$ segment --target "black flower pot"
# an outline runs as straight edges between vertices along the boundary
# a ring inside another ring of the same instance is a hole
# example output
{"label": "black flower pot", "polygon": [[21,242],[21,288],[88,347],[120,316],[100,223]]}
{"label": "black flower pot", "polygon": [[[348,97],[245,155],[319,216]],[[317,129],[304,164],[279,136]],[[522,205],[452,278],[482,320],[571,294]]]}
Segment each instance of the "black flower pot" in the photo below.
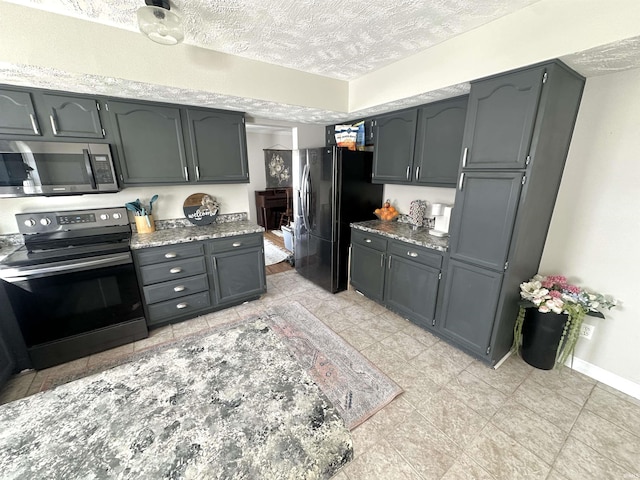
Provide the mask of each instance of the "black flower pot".
{"label": "black flower pot", "polygon": [[545,313],[539,312],[537,308],[527,308],[522,328],[522,340],[521,355],[525,362],[539,369],[550,370],[554,368],[557,351],[565,324],[568,319],[568,314]]}

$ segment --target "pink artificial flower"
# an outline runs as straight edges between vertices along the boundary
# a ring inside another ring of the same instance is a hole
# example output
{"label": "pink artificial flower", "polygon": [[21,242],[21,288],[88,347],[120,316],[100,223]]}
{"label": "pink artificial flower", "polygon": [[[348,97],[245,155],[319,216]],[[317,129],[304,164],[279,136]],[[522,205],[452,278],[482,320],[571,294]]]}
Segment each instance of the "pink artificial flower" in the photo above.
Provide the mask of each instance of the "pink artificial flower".
{"label": "pink artificial flower", "polygon": [[562,297],[562,293],[561,292],[556,290],[553,290],[549,292],[549,296],[553,298],[560,298]]}
{"label": "pink artificial flower", "polygon": [[579,287],[575,285],[567,285],[566,290],[571,293],[574,294],[579,294],[581,290],[580,287]]}
{"label": "pink artificial flower", "polygon": [[554,284],[553,279],[552,281],[550,276],[549,278],[541,282],[541,284],[544,288],[549,289],[551,289],[552,288]]}

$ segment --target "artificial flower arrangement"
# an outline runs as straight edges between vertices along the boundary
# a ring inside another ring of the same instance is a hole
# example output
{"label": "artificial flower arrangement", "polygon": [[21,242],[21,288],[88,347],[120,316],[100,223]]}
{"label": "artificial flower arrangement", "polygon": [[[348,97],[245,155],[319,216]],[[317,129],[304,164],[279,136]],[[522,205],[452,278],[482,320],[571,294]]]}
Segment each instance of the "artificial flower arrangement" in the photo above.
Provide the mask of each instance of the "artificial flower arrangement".
{"label": "artificial flower arrangement", "polygon": [[573,284],[569,284],[565,276],[557,275],[541,276],[536,274],[531,280],[520,285],[520,294],[524,301],[520,303],[519,312],[514,329],[514,340],[513,349],[518,353],[522,344],[522,328],[526,308],[535,308],[542,313],[566,314],[567,318],[558,347],[556,355],[556,365],[561,367],[574,352],[584,318],[587,315],[604,318],[602,310],[608,310],[616,306],[616,300],[609,296],[587,290]]}

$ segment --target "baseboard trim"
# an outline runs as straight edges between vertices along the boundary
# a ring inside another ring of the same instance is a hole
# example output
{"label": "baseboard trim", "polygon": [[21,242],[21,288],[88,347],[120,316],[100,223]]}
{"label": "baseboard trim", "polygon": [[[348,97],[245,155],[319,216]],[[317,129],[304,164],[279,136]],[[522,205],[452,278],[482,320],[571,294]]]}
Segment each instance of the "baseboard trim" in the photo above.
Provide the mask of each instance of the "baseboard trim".
{"label": "baseboard trim", "polygon": [[566,365],[577,371],[586,375],[606,385],[637,399],[640,399],[640,385],[590,363],[576,357],[573,360],[573,365],[571,366],[571,358],[567,361]]}

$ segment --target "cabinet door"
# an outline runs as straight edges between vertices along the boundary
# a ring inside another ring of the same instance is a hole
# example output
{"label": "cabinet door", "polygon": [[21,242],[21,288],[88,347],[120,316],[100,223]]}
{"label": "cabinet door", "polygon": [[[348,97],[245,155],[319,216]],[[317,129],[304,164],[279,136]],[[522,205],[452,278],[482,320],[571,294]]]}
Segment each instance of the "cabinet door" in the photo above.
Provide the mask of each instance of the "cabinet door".
{"label": "cabinet door", "polygon": [[440,328],[442,333],[461,345],[480,355],[485,356],[489,354],[490,341],[499,297],[503,274],[454,260],[450,260],[448,267]]}
{"label": "cabinet door", "polygon": [[352,244],[351,251],[351,283],[353,287],[368,297],[382,302],[384,291],[385,265],[385,253],[380,251],[365,247],[356,244]]}
{"label": "cabinet door", "polygon": [[249,182],[244,116],[240,114],[203,110],[187,110],[187,115],[192,162],[194,167],[195,181],[201,182],[232,183]]}
{"label": "cabinet door", "polygon": [[41,136],[41,130],[39,126],[30,93],[25,92],[0,89],[0,134],[18,135]]}
{"label": "cabinet door", "polygon": [[431,327],[435,324],[435,312],[438,293],[440,270],[426,266],[391,254],[388,261],[388,268],[385,281],[385,303],[395,310],[402,313],[407,317],[422,326]]}
{"label": "cabinet door", "polygon": [[417,109],[377,117],[374,121],[374,130],[375,142],[373,164],[373,180],[379,183],[409,183],[412,178],[412,168],[416,133]]}
{"label": "cabinet door", "polygon": [[467,147],[466,158],[463,154],[463,168],[487,169],[524,168],[529,150],[545,70],[544,66],[508,74],[472,84],[468,107],[463,149]]}
{"label": "cabinet door", "polygon": [[456,259],[470,262],[488,268],[500,271],[504,269],[507,258],[521,190],[523,174],[518,172],[466,172],[461,175],[451,222],[452,226],[450,240],[450,257]]}
{"label": "cabinet door", "polygon": [[265,275],[264,256],[262,247],[217,254],[210,256],[215,288],[215,295],[217,304],[229,303],[259,296],[265,292]]}
{"label": "cabinet door", "polygon": [[439,186],[455,186],[461,156],[468,96],[424,106],[418,110],[418,119],[414,160],[414,182],[419,184]]}
{"label": "cabinet door", "polygon": [[43,99],[49,121],[51,126],[52,132],[55,137],[69,137],[102,138],[104,137],[98,111],[98,105],[95,100],[78,98],[56,95],[44,94]]}
{"label": "cabinet door", "polygon": [[119,102],[109,102],[108,107],[117,139],[117,148],[122,175],[121,180],[126,184],[139,184],[186,183],[189,178],[184,147],[179,109],[153,105]]}

